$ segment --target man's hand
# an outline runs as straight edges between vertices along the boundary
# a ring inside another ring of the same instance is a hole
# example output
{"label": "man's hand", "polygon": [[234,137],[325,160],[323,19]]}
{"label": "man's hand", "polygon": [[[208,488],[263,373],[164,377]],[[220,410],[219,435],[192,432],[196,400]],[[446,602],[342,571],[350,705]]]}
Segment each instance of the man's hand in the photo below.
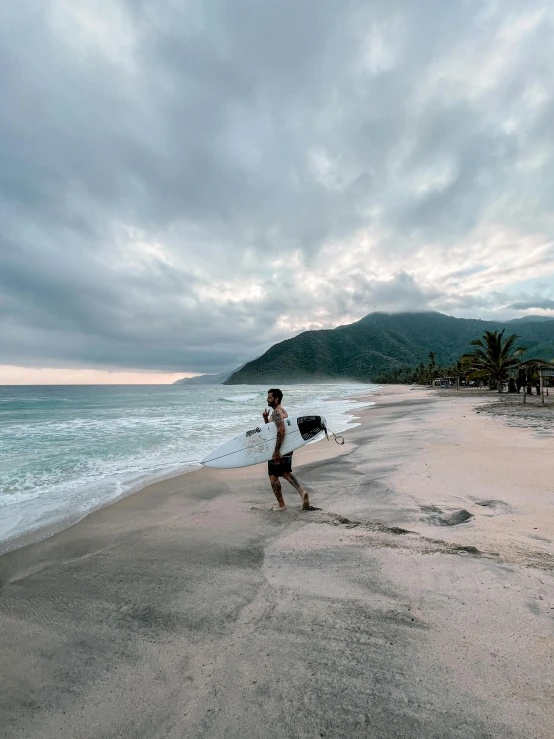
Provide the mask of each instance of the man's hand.
{"label": "man's hand", "polygon": [[282,455],[281,457],[280,451],[276,450],[273,454],[272,459],[273,461],[278,463],[279,462],[282,460]]}
{"label": "man's hand", "polygon": [[269,423],[269,411],[266,409],[265,409],[262,414],[265,422],[266,424]]}

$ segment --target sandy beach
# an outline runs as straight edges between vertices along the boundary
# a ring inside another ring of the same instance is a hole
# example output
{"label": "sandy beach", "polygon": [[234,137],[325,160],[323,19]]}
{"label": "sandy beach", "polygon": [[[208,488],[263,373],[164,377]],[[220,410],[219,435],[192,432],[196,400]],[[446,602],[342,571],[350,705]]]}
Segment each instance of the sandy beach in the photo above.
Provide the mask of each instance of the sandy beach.
{"label": "sandy beach", "polygon": [[554,509],[552,408],[542,409],[530,424],[515,405],[492,409],[494,393],[460,393],[389,386],[370,396],[377,404],[361,412],[361,426],[347,433],[344,448],[326,440],[295,453],[297,475],[310,491],[316,511],[302,512],[297,492],[285,489],[287,512],[270,513],[274,500],[263,466],[233,471],[200,470],[153,485],[96,512],[61,533],[0,557],[0,639],[3,687],[0,699],[0,735],[13,739],[206,738],[357,737],[417,739],[552,739],[554,720]]}

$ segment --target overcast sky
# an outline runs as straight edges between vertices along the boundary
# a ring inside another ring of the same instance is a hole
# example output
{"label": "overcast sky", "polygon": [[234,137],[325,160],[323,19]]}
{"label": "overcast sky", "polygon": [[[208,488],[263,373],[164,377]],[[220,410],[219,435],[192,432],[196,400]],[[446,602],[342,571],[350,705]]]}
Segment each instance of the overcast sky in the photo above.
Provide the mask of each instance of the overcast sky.
{"label": "overcast sky", "polygon": [[0,4],[0,365],[0,382],[22,367],[32,381],[32,368],[60,368],[59,381],[74,371],[158,373],[214,372],[234,367],[299,331],[351,322],[372,311],[436,309],[456,316],[503,317],[554,312],[554,8],[551,0],[227,0],[216,2],[194,0],[22,0]]}

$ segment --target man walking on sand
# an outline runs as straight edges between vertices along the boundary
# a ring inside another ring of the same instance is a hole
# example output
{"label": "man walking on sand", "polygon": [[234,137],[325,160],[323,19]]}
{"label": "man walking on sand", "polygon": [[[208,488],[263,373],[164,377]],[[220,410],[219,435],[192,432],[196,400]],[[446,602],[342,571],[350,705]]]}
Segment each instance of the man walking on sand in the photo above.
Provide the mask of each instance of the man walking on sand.
{"label": "man walking on sand", "polygon": [[292,452],[281,457],[280,451],[285,435],[285,426],[284,419],[288,418],[288,414],[281,404],[283,394],[280,389],[274,388],[268,390],[267,404],[272,410],[271,417],[267,409],[263,411],[263,417],[266,424],[271,422],[275,423],[277,430],[276,444],[272,459],[268,461],[268,472],[271,485],[279,506],[277,510],[286,510],[286,505],[283,498],[281,484],[279,478],[282,477],[290,483],[300,494],[302,501],[302,507],[305,511],[310,509],[309,497],[291,470],[292,462]]}

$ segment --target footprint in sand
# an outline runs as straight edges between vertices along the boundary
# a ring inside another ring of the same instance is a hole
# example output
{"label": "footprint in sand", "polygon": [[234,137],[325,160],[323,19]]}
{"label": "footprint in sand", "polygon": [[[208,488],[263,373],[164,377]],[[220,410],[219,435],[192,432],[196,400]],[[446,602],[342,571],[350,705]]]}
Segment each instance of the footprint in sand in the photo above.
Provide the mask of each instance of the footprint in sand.
{"label": "footprint in sand", "polygon": [[488,510],[488,512],[483,514],[490,516],[499,515],[509,513],[513,510],[511,506],[505,502],[501,500],[479,498],[471,498],[475,503],[475,504]]}
{"label": "footprint in sand", "polygon": [[474,516],[465,509],[456,510],[449,513],[445,512],[436,506],[420,506],[421,510],[428,515],[422,519],[433,525],[440,526],[456,526],[468,522]]}
{"label": "footprint in sand", "polygon": [[438,506],[432,505],[423,505],[425,506],[420,506],[421,511],[425,512],[426,513],[437,513],[441,514],[442,512],[442,508],[441,510]]}
{"label": "footprint in sand", "polygon": [[540,541],[548,543],[552,543],[552,540],[538,535],[533,534],[529,534],[528,537],[529,538]]}

